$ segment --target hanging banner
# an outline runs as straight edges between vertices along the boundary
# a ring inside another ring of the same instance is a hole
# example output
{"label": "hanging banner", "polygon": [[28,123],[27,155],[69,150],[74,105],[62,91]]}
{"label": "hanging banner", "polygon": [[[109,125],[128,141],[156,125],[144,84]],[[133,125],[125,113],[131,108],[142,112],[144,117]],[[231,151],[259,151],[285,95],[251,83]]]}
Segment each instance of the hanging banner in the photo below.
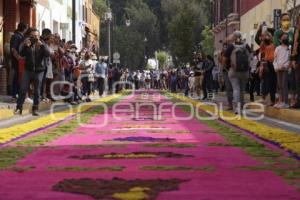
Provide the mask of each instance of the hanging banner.
{"label": "hanging banner", "polygon": [[280,29],[281,23],[280,25],[281,19],[280,19],[282,12],[282,10],[280,9],[274,9],[274,29],[276,30]]}

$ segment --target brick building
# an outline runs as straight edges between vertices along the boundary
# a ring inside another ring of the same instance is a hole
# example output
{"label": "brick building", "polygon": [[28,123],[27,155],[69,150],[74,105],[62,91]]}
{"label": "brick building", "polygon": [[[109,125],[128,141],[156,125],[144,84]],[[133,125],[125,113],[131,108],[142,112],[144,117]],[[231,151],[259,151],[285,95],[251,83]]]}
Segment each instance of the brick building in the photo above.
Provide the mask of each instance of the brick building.
{"label": "brick building", "polygon": [[[214,23],[215,45],[216,53],[222,48],[220,41],[222,41],[230,34],[236,30],[240,30],[243,34],[243,38],[247,41],[249,45],[255,46],[254,38],[256,33],[259,26],[262,22],[266,22],[269,27],[273,27],[274,17],[273,15],[274,9],[281,9],[284,13],[288,8],[288,2],[294,2],[294,0],[242,0],[213,0],[214,14]],[[295,0],[300,3],[300,0]]]}
{"label": "brick building", "polygon": [[243,35],[249,45],[255,47],[253,48],[258,48],[258,47],[254,40],[257,30],[258,29],[260,24],[264,22],[270,27],[274,28],[274,10],[277,9],[281,10],[281,12],[285,12],[287,8],[287,1],[285,0],[275,0],[277,1],[271,0],[243,0],[243,4],[241,4],[241,11],[240,16],[241,14],[240,20],[241,24],[240,28]]}
{"label": "brick building", "polygon": [[227,36],[235,31],[240,29],[240,20],[241,4],[241,0],[215,0],[213,1],[214,19],[214,29],[213,29],[215,37],[215,49],[221,50],[222,46],[221,41],[223,41]]}
{"label": "brick building", "polygon": [[8,58],[9,42],[12,34],[16,29],[19,22],[22,21],[27,23],[31,26],[35,26],[36,20],[35,3],[37,2],[34,0],[0,0],[0,63],[1,67],[0,72],[0,95],[4,95],[7,94],[7,90],[9,73],[9,64],[8,59],[3,58]]}
{"label": "brick building", "polygon": [[94,12],[93,7],[93,0],[85,0],[84,2],[83,19],[86,23],[85,28],[85,32],[86,32],[83,42],[84,40],[84,46],[98,53],[99,46],[99,42],[100,24],[100,17]]}
{"label": "brick building", "polygon": [[0,95],[7,95],[9,90],[11,81],[9,80],[10,74],[9,49],[10,49],[9,44],[11,36],[16,29],[19,22],[25,22],[31,26],[39,29],[40,31],[45,28],[50,28],[55,33],[59,33],[63,39],[72,40],[72,20],[75,20],[75,26],[76,36],[75,41],[79,48],[86,47],[94,50],[97,54],[99,47],[100,17],[95,14],[93,10],[93,0],[76,0],[75,15],[75,19],[72,19],[72,0],[0,0]]}

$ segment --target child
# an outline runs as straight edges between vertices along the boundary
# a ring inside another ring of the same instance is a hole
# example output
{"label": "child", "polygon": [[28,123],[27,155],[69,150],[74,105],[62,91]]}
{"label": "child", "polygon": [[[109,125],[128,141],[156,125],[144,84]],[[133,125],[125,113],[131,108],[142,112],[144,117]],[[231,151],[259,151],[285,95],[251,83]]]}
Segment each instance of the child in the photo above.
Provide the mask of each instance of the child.
{"label": "child", "polygon": [[190,75],[188,81],[188,85],[190,90],[191,96],[192,98],[194,96],[195,88],[195,81],[194,72],[192,71],[191,70]]}
{"label": "child", "polygon": [[277,47],[275,51],[274,68],[276,72],[277,76],[278,85],[279,97],[279,102],[273,106],[275,107],[284,109],[289,108],[288,95],[288,71],[290,63],[290,56],[289,39],[289,35],[286,33],[282,33],[279,38],[281,43],[281,45]]}

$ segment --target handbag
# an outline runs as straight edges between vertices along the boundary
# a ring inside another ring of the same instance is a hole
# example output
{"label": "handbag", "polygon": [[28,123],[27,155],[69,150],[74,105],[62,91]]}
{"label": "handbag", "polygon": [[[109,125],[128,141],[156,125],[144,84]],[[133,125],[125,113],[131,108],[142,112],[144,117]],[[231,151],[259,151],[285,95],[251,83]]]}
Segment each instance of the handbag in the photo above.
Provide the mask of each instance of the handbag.
{"label": "handbag", "polygon": [[91,82],[95,82],[95,78],[93,73],[90,73],[88,76],[88,81]]}
{"label": "handbag", "polygon": [[263,79],[268,73],[269,72],[268,67],[268,63],[266,62],[261,62],[259,68],[259,75],[260,79]]}

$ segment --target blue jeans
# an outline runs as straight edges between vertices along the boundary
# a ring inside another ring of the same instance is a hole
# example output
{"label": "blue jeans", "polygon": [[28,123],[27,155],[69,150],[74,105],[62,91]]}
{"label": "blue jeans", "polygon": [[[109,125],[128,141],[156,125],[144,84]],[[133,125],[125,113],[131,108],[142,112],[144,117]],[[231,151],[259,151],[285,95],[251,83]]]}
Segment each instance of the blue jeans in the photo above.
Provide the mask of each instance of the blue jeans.
{"label": "blue jeans", "polygon": [[228,103],[231,104],[233,103],[233,90],[232,85],[231,83],[228,75],[228,71],[223,71],[223,77],[225,85],[226,92],[227,98]]}
{"label": "blue jeans", "polygon": [[14,60],[12,60],[12,67],[14,72],[13,73],[12,88],[11,95],[14,97],[19,94],[20,90],[19,92],[20,88],[19,77],[19,71],[18,62]]}
{"label": "blue jeans", "polygon": [[21,85],[20,93],[19,97],[17,101],[17,108],[22,110],[26,95],[27,91],[28,92],[30,85],[30,81],[33,80],[34,88],[34,93],[33,106],[38,107],[40,102],[40,98],[41,86],[44,75],[44,72],[34,72],[26,70],[25,70]]}
{"label": "blue jeans", "polygon": [[242,107],[243,107],[245,102],[244,101],[244,95],[246,86],[249,76],[248,77],[248,72],[236,72],[231,69],[228,73],[228,76],[232,85],[233,89],[233,97],[234,103],[238,104],[239,102]]}

